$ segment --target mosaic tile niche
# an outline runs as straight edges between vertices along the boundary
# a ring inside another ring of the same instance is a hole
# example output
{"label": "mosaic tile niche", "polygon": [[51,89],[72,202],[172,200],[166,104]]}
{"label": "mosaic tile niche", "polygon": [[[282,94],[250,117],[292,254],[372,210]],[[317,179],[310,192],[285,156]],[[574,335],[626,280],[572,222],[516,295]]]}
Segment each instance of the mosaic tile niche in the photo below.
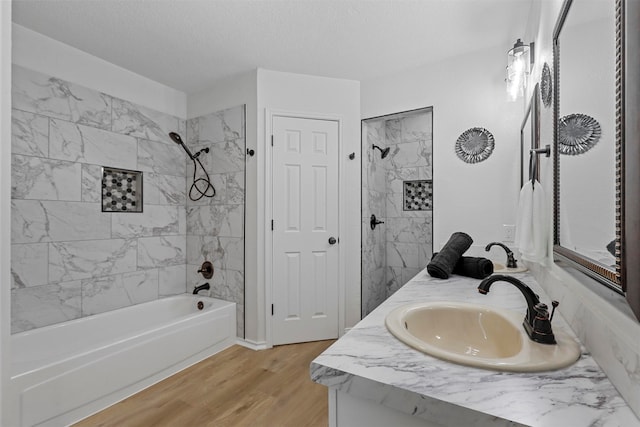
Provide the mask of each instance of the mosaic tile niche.
{"label": "mosaic tile niche", "polygon": [[404,191],[404,198],[403,211],[417,211],[432,210],[433,184],[431,180],[420,180],[416,181],[403,181]]}
{"label": "mosaic tile niche", "polygon": [[142,172],[136,171],[102,167],[102,212],[143,212],[143,207],[142,198],[143,194],[142,189]]}

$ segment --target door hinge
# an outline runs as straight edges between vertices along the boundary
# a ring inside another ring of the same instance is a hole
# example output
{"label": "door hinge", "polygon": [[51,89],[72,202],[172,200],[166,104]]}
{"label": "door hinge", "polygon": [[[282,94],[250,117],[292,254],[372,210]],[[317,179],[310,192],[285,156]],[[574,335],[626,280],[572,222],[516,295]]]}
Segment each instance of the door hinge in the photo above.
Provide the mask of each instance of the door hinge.
{"label": "door hinge", "polygon": [[274,228],[274,221],[272,218],[271,223],[271,229],[273,232]]}
{"label": "door hinge", "polygon": [[274,144],[274,135],[271,135],[271,145],[273,148]]}
{"label": "door hinge", "polygon": [[274,313],[274,306],[272,303],[271,308],[271,314],[273,317]]}

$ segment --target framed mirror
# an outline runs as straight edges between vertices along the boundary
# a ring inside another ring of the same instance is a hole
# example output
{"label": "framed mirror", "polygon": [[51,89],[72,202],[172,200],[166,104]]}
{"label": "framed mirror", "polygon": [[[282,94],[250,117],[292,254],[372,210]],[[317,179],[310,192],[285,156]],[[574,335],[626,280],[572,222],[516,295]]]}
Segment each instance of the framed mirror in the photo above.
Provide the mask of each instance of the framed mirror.
{"label": "framed mirror", "polygon": [[640,155],[638,151],[638,75],[640,63],[637,58],[639,3],[633,0],[583,0],[579,2],[565,0],[553,33],[554,82],[554,257],[570,264],[614,290],[625,295],[636,315],[640,318],[640,269],[635,267],[640,251],[640,205],[638,194]]}
{"label": "framed mirror", "polygon": [[[530,150],[539,148],[540,111],[539,106],[540,91],[539,84],[535,86],[520,129],[521,156],[520,171],[520,189],[531,179],[530,174]],[[536,167],[533,176],[539,182],[539,163],[536,163]]]}

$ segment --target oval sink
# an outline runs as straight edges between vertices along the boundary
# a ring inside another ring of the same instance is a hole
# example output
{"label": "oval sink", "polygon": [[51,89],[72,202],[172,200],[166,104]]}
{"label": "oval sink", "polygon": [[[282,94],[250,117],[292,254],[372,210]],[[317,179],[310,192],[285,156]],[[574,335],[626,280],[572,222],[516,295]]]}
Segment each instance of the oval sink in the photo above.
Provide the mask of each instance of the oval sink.
{"label": "oval sink", "polygon": [[531,341],[524,330],[522,323],[524,315],[513,311],[473,304],[453,302],[424,302],[404,305],[395,309],[387,315],[385,323],[389,331],[401,341],[418,350],[441,359],[465,365],[503,371],[528,372],[552,370],[568,366],[576,361],[580,355],[579,344],[568,335],[560,330],[554,330],[557,345],[541,344]]}

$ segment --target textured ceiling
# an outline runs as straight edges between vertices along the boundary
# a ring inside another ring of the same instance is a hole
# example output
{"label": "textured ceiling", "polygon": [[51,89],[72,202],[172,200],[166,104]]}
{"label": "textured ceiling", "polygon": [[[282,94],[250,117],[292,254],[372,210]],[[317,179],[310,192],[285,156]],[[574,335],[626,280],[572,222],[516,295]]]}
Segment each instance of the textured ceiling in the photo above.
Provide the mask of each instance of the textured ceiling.
{"label": "textured ceiling", "polygon": [[489,47],[502,48],[506,52],[525,31],[531,0],[205,0],[13,0],[13,17],[14,22],[173,88],[190,93],[209,87],[218,79],[260,67],[275,70],[365,81],[450,57]]}

